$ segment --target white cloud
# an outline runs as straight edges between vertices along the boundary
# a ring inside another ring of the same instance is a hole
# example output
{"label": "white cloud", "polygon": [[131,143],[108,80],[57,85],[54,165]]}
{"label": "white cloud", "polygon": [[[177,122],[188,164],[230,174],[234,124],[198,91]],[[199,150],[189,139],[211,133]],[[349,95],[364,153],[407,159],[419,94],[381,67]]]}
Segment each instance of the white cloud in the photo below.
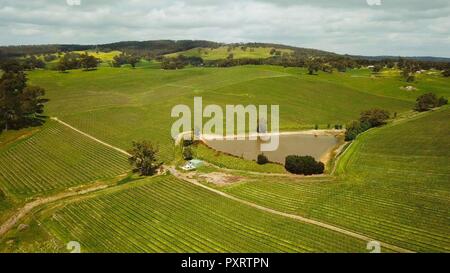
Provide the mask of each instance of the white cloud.
{"label": "white cloud", "polygon": [[330,1],[322,0],[234,0],[224,1],[202,0],[144,0],[82,0],[80,6],[68,6],[65,0],[38,0],[32,1],[0,0],[0,44],[77,43],[91,44],[131,40],[174,39],[193,39],[212,40],[222,42],[274,42],[333,51],[340,53],[375,55],[436,55],[450,57],[449,49],[450,7],[449,1],[384,0],[381,6],[368,6],[365,0]]}

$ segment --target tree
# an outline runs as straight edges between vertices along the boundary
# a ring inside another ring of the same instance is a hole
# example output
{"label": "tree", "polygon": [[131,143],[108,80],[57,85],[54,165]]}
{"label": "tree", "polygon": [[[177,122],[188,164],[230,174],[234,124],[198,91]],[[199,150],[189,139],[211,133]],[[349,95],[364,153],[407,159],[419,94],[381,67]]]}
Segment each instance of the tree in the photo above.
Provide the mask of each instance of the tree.
{"label": "tree", "polygon": [[411,62],[405,62],[403,65],[402,74],[403,78],[407,81],[405,82],[414,82],[415,80],[415,72],[418,70],[417,65]]}
{"label": "tree", "polygon": [[345,141],[351,141],[355,139],[360,134],[366,131],[371,128],[371,124],[367,123],[362,123],[359,121],[352,121],[351,123],[347,124],[346,128],[345,137]]}
{"label": "tree", "polygon": [[60,71],[62,73],[66,72],[68,69],[68,68],[65,63],[65,62],[60,61],[56,66],[56,70]]}
{"label": "tree", "polygon": [[23,60],[22,65],[24,69],[28,70],[41,69],[45,68],[45,63],[41,59],[35,58],[37,57],[33,55],[33,56],[27,58]]}
{"label": "tree", "polygon": [[49,100],[42,98],[45,94],[45,92],[43,88],[31,86],[27,86],[27,79],[24,72],[19,69],[17,65],[10,63],[5,68],[5,72],[0,79],[0,124],[5,131],[7,131],[12,127],[17,129],[32,122],[40,121],[40,118],[36,116],[43,113],[44,104]]}
{"label": "tree", "polygon": [[158,147],[157,147],[150,142],[146,141],[140,142],[133,142],[132,145],[133,147],[129,153],[132,155],[129,158],[129,162],[133,167],[133,172],[137,172],[144,176],[150,176],[156,173],[156,171],[161,165],[158,158],[159,151]]}
{"label": "tree", "polygon": [[446,98],[442,97],[438,99],[438,97],[433,93],[429,93],[422,95],[417,98],[416,103],[414,110],[421,112],[428,111],[434,108],[442,106],[448,103],[448,101]]}
{"label": "tree", "polygon": [[48,99],[42,98],[45,94],[45,90],[43,88],[36,86],[27,86],[25,88],[20,96],[21,107],[21,111],[22,115],[27,117],[36,118],[36,114],[43,114],[44,110],[44,104],[48,102]]}
{"label": "tree", "polygon": [[3,62],[0,67],[5,73],[17,73],[23,71],[23,67],[22,66],[18,61],[14,60],[8,60],[4,62]]}
{"label": "tree", "polygon": [[97,58],[87,53],[84,54],[80,56],[80,65],[83,69],[87,71],[93,69],[97,68],[97,67],[100,62],[101,61]]}
{"label": "tree", "polygon": [[257,158],[257,163],[260,165],[264,165],[268,163],[269,163],[269,161],[267,157],[268,156],[266,156],[263,154],[259,154]]}
{"label": "tree", "polygon": [[46,62],[50,62],[56,60],[57,58],[56,56],[52,54],[49,54],[44,56],[44,61]]}
{"label": "tree", "polygon": [[128,63],[133,67],[131,68],[135,68],[137,63],[140,61],[140,57],[139,57],[136,55],[131,55],[129,56],[128,57]]}
{"label": "tree", "polygon": [[184,160],[192,160],[194,157],[192,149],[190,146],[188,146],[183,148],[183,156]]}
{"label": "tree", "polygon": [[375,73],[380,73],[382,71],[383,67],[381,65],[377,64],[378,65],[374,65],[372,68],[372,73],[377,74]]}
{"label": "tree", "polygon": [[305,65],[308,70],[309,75],[312,75],[318,72],[320,68],[320,64],[318,60],[315,58],[308,58],[305,63]]}
{"label": "tree", "polygon": [[81,67],[81,63],[80,54],[74,53],[66,53],[59,61],[56,67],[59,71],[63,72],[67,70],[75,69],[79,69]]}
{"label": "tree", "polygon": [[331,73],[329,74],[333,73],[333,67],[329,64],[323,64],[321,68],[322,70],[323,71],[327,73]]}
{"label": "tree", "polygon": [[445,105],[449,104],[448,103],[448,99],[444,98],[445,97],[440,97],[438,103],[438,107]]}
{"label": "tree", "polygon": [[376,108],[365,111],[363,111],[360,116],[360,122],[362,123],[366,123],[370,124],[370,127],[377,127],[382,125],[386,123],[390,116],[389,112],[385,110],[377,108]]}
{"label": "tree", "polygon": [[309,175],[318,174],[323,174],[325,169],[325,165],[321,162],[317,162],[313,157],[309,156],[303,156],[291,155],[287,157],[286,156],[285,166],[286,170],[292,173],[297,174]]}

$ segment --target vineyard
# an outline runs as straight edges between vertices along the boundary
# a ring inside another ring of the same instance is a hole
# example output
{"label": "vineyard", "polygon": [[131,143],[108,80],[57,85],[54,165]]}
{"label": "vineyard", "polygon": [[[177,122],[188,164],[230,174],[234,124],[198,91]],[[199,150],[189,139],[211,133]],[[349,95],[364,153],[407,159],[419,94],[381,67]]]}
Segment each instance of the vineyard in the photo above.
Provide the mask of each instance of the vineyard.
{"label": "vineyard", "polygon": [[229,193],[254,202],[280,210],[337,224],[343,227],[355,229],[375,238],[416,251],[450,251],[450,231],[448,227],[449,211],[448,189],[450,150],[448,119],[450,113],[448,109],[413,120],[369,132],[358,140],[352,148],[354,154],[346,153],[349,160],[343,159],[342,164],[348,164],[336,181],[322,182],[276,178],[265,178],[224,189]]}
{"label": "vineyard", "polygon": [[[385,127],[372,130],[360,136],[348,149],[337,165],[336,176],[313,178],[274,177],[266,173],[286,173],[281,165],[270,164],[264,165],[219,153],[200,144],[195,150],[196,156],[220,167],[239,170],[239,181],[230,185],[209,185],[244,200],[280,211],[310,218],[413,251],[450,251],[449,208],[449,108],[415,116],[411,110],[418,95],[431,91],[440,96],[450,97],[448,80],[434,74],[419,74],[411,92],[401,89],[405,84],[397,72],[384,72],[374,76],[368,69],[356,69],[343,73],[308,75],[306,69],[269,66],[246,66],[226,68],[189,68],[172,71],[161,70],[156,67],[114,68],[101,66],[98,70],[87,72],[72,70],[66,73],[44,70],[26,72],[31,84],[45,87],[49,100],[45,114],[62,120],[84,132],[123,150],[130,149],[132,141],[150,140],[159,146],[161,160],[169,167],[181,156],[170,135],[171,126],[175,119],[171,117],[171,108],[180,104],[192,105],[194,96],[202,96],[204,105],[280,105],[281,131],[334,127],[358,118],[361,111],[376,107],[398,114],[396,120]],[[65,243],[73,240],[81,242],[84,251],[101,252],[367,252],[366,243],[335,232],[249,207],[170,176],[137,180],[131,178],[123,184],[107,183],[112,187],[77,199],[63,200],[39,208],[39,212],[23,220],[32,227],[23,234],[15,228],[0,241],[0,252],[7,245],[9,251],[14,251],[14,244],[24,243],[26,251],[39,251],[33,244],[37,235],[46,245],[48,237],[61,244],[59,249],[65,250]],[[32,129],[22,137],[16,138],[4,133],[0,139],[0,188],[6,196],[0,199],[0,220],[4,221],[23,204],[40,196],[56,194],[74,187],[105,179],[114,179],[130,170],[126,156],[53,121],[49,120],[42,128]],[[222,172],[229,172],[209,166],[198,171]],[[267,175],[257,175],[249,172],[261,172]]]}
{"label": "vineyard", "polygon": [[86,138],[67,128],[53,121],[48,121],[42,130],[28,138],[0,151],[0,187],[9,193],[19,196],[30,196],[38,194],[45,194],[100,179],[114,177],[128,171],[129,167],[127,160],[122,154]]}
{"label": "vineyard", "polygon": [[284,218],[265,213],[226,199],[215,194],[170,176],[151,178],[143,185],[70,204],[59,210],[42,223],[62,241],[78,240],[86,252],[258,252],[362,252],[366,251],[366,243],[340,234]]}

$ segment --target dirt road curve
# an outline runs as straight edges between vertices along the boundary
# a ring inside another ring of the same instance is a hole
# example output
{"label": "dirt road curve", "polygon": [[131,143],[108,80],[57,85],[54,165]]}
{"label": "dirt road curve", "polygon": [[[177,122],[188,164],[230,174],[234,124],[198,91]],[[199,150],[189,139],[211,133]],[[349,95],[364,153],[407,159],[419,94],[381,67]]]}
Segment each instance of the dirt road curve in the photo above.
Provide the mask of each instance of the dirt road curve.
{"label": "dirt road curve", "polygon": [[79,195],[83,195],[89,193],[107,188],[107,185],[103,185],[99,186],[97,185],[90,188],[80,191],[66,192],[62,193],[49,197],[35,200],[26,204],[21,208],[12,216],[4,223],[0,227],[0,238],[15,226],[20,220],[34,209],[39,206],[54,202],[63,199]]}

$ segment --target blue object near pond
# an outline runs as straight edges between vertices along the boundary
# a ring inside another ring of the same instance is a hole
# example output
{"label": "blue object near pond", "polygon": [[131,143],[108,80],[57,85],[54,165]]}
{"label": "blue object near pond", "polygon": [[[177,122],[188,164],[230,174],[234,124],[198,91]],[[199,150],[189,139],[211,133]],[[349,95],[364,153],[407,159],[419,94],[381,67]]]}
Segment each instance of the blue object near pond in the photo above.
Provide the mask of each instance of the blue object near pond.
{"label": "blue object near pond", "polygon": [[204,165],[203,161],[196,159],[192,159],[194,160],[190,160],[189,163],[196,168],[198,168]]}

